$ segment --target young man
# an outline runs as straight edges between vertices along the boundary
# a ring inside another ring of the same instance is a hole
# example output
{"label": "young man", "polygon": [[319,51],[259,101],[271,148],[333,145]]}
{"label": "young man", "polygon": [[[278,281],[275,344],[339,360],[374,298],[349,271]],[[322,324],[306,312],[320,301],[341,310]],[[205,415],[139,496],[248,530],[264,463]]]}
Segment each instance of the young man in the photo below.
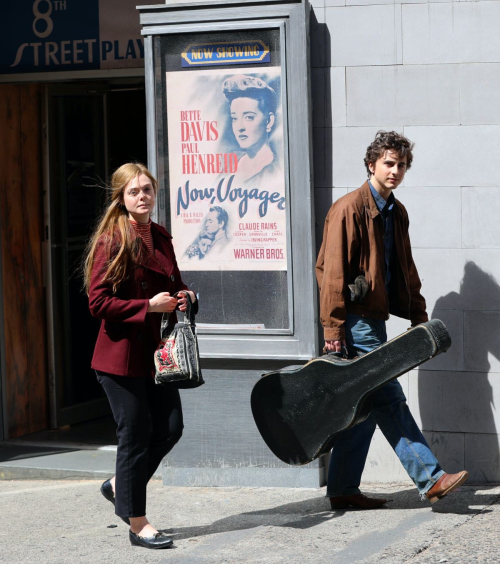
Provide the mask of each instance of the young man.
{"label": "young man", "polygon": [[[326,219],[322,246],[317,260],[316,271],[320,292],[321,321],[324,328],[325,350],[340,352],[346,346],[351,354],[369,352],[387,341],[385,322],[391,314],[410,320],[413,326],[428,320],[425,301],[420,292],[421,284],[412,256],[408,229],[409,223],[406,209],[392,194],[402,181],[413,160],[413,144],[405,137],[395,132],[379,131],[368,149],[364,160],[369,180],[358,189],[341,198],[333,204]],[[341,434],[332,450],[326,494],[333,509],[352,507],[367,509],[382,507],[388,500],[365,497],[358,489],[373,433],[378,425],[418,489],[422,499],[434,502],[464,483],[468,476],[466,470],[453,475],[444,473],[409,411],[399,380],[393,380],[374,393],[371,414],[366,420]],[[360,275],[362,283],[354,293],[349,287]]]}

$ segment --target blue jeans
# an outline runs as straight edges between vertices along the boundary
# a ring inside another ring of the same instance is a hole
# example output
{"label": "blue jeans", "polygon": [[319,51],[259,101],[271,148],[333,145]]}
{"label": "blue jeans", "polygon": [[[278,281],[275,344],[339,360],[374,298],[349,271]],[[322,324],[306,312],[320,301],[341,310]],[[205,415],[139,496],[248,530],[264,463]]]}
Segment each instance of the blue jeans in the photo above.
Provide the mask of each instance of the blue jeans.
{"label": "blue jeans", "polygon": [[[377,424],[394,450],[408,474],[418,489],[422,498],[444,473],[409,411],[404,393],[398,380],[392,380],[373,394],[373,403],[370,415],[365,421],[340,434],[333,448],[330,462],[326,497],[334,497],[361,493],[359,487],[371,440]],[[356,315],[348,314],[345,325],[348,348],[363,353],[370,352],[387,341],[385,321],[366,319]]]}

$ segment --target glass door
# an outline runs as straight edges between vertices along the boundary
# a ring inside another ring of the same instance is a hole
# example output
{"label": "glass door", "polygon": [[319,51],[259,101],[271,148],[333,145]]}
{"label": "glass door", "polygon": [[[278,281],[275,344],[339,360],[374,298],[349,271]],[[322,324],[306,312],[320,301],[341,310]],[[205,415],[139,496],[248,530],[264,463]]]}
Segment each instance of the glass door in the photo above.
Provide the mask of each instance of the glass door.
{"label": "glass door", "polygon": [[50,251],[51,295],[52,306],[49,315],[53,337],[51,376],[52,411],[51,418],[52,426],[58,427],[101,416],[109,412],[108,404],[90,366],[93,349],[100,322],[90,316],[87,297],[82,290],[81,261],[92,227],[105,201],[105,192],[101,186],[107,175],[105,147],[105,90],[94,86],[61,86],[50,87],[48,99],[49,119],[49,183],[49,228],[47,232]]}
{"label": "glass door", "polygon": [[47,143],[48,181],[46,238],[47,236],[49,347],[51,394],[51,427],[58,427],[96,418],[109,413],[108,403],[90,365],[100,322],[89,314],[88,299],[84,292],[81,268],[82,260],[90,234],[106,203],[108,174],[125,162],[135,161],[145,162],[147,153],[144,79],[116,79],[82,84],[54,84],[47,88]]}

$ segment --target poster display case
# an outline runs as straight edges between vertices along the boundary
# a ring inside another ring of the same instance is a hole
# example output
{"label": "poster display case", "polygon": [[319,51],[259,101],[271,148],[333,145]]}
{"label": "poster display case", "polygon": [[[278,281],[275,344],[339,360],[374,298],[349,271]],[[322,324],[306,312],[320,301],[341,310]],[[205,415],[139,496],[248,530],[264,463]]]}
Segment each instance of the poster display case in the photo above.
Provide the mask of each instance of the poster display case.
{"label": "poster display case", "polygon": [[305,2],[239,2],[225,3],[191,2],[139,7],[145,48],[148,127],[148,164],[160,181],[156,220],[172,234],[175,252],[184,281],[199,295],[200,309],[197,319],[201,358],[306,360],[317,354],[317,321],[312,193],[310,107],[308,49],[308,8]]}

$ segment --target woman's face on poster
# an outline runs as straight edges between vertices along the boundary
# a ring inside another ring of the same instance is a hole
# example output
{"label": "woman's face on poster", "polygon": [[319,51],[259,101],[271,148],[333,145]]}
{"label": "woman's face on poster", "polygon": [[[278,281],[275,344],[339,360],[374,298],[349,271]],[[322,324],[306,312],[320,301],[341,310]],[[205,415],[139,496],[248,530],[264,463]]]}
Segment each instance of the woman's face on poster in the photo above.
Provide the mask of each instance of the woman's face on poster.
{"label": "woman's face on poster", "polygon": [[203,256],[206,254],[211,245],[211,240],[207,238],[200,238],[198,244],[199,249],[200,251],[200,255]]}
{"label": "woman's face on poster", "polygon": [[233,132],[238,143],[242,149],[248,149],[260,143],[262,144],[267,137],[267,133],[271,130],[274,119],[273,113],[264,114],[259,107],[258,100],[248,97],[238,97],[231,101],[230,108]]}

